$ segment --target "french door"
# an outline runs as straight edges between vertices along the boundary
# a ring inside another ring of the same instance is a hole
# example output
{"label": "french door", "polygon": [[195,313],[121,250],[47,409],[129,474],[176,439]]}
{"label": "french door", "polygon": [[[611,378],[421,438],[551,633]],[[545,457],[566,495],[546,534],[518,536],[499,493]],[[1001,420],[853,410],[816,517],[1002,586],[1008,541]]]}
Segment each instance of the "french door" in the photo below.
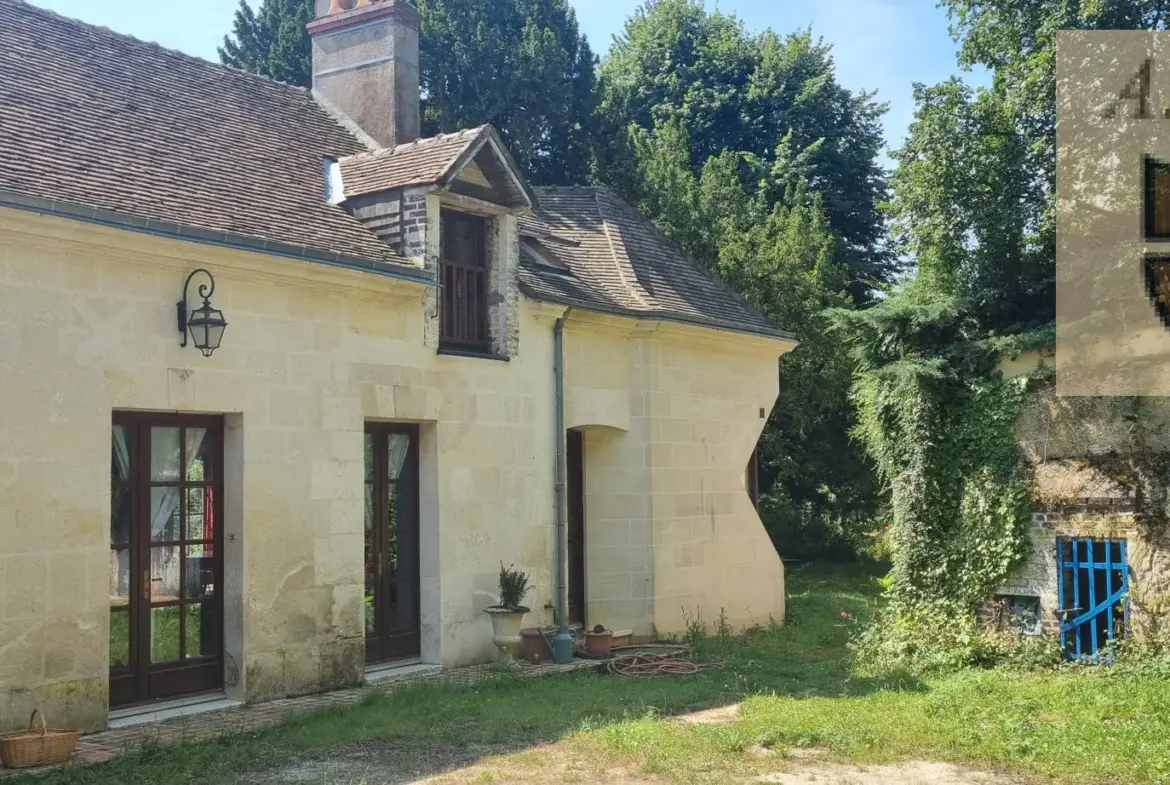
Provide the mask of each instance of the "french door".
{"label": "french door", "polygon": [[213,416],[136,413],[114,413],[111,444],[110,593],[110,705],[117,707],[223,687],[222,439],[222,418]]}
{"label": "french door", "polygon": [[365,432],[365,584],[364,609],[367,663],[417,656],[420,652],[419,597],[418,426],[404,424],[368,423]]}

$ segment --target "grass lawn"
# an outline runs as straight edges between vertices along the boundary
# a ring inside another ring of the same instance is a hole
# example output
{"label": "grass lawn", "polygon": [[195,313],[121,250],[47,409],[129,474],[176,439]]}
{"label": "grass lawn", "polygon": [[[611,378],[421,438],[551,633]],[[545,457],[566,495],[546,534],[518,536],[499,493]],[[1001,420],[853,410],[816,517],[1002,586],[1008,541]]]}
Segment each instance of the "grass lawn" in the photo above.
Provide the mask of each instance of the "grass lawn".
{"label": "grass lawn", "polygon": [[[914,759],[956,762],[1042,781],[1077,783],[1170,783],[1170,680],[1165,673],[1099,669],[1042,673],[972,672],[922,680],[910,676],[876,679],[854,676],[845,644],[854,623],[863,623],[876,604],[877,583],[859,568],[816,567],[789,573],[789,623],[736,638],[708,638],[695,647],[698,659],[726,664],[693,677],[629,680],[589,673],[534,679],[511,679],[470,687],[422,683],[388,695],[374,694],[357,707],[324,710],[291,718],[274,728],[215,741],[141,750],[102,766],[61,770],[36,781],[54,783],[253,783],[297,781],[359,783],[403,782],[491,757],[493,773],[480,767],[476,781],[508,781],[507,772],[572,759],[571,770],[558,770],[550,781],[617,781],[615,765],[632,781],[739,782],[784,768],[787,754],[798,748],[819,748],[832,760],[874,763]],[[666,715],[741,702],[738,718],[724,724],[682,724]],[[358,761],[352,777],[301,775],[319,765],[349,759]],[[841,610],[852,612],[857,622],[842,619]]]}

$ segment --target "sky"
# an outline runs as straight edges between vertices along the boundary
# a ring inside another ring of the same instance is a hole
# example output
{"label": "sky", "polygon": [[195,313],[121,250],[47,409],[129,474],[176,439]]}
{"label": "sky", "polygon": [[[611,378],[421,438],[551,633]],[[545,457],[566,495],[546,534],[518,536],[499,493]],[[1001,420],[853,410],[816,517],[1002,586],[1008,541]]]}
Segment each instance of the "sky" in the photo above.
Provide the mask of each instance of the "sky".
{"label": "sky", "polygon": [[[753,32],[770,27],[781,34],[808,27],[832,46],[840,84],[852,90],[877,91],[876,99],[891,105],[885,120],[886,140],[890,147],[898,147],[913,117],[912,83],[934,84],[960,72],[955,62],[955,45],[949,35],[947,13],[935,7],[935,0],[718,0],[719,10],[737,15]],[[167,2],[144,0],[30,0],[36,5],[207,59],[217,59],[216,48],[230,28],[238,0],[171,0]],[[604,54],[639,0],[573,0],[582,29],[596,52]],[[973,84],[988,84],[986,72],[964,75]],[[717,0],[707,0],[709,7],[715,7]]]}

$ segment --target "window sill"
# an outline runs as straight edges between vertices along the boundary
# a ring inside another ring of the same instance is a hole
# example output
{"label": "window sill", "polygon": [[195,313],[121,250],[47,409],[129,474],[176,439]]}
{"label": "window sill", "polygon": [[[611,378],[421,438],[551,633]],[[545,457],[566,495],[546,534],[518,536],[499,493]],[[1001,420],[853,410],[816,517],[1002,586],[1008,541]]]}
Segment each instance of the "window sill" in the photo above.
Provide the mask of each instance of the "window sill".
{"label": "window sill", "polygon": [[440,346],[437,352],[439,355],[470,358],[506,362],[510,362],[510,357],[495,354],[488,351],[479,351],[461,348]]}

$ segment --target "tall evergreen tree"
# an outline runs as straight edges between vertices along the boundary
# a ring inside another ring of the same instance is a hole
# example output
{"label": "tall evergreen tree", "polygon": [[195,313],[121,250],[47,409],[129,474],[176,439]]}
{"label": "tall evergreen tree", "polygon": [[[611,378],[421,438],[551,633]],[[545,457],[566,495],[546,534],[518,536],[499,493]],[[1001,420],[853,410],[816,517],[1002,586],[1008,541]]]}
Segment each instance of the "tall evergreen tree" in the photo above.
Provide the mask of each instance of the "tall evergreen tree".
{"label": "tall evergreen tree", "polygon": [[490,122],[499,129],[510,150],[535,185],[584,183],[589,176],[593,142],[593,123],[597,100],[595,77],[596,58],[579,29],[573,9],[566,0],[418,0],[422,19],[421,62],[425,133],[440,133]]}
{"label": "tall evergreen tree", "polygon": [[232,34],[227,36],[218,51],[221,60],[224,64],[291,84],[308,87],[311,83],[311,48],[306,26],[315,16],[314,0],[263,0],[258,12],[253,11],[247,0],[241,0],[234,18]]}
{"label": "tall evergreen tree", "polygon": [[708,159],[698,177],[690,170],[691,137],[677,117],[659,123],[651,133],[635,126],[629,131],[629,147],[635,159],[628,181],[639,210],[653,219],[660,229],[781,327],[796,331],[802,344],[783,358],[780,365],[781,394],[759,445],[763,519],[780,552],[789,557],[840,556],[856,551],[882,503],[871,462],[850,434],[855,419],[847,397],[853,369],[824,318],[829,309],[852,307],[847,268],[839,261],[838,240],[827,218],[823,197],[807,186],[817,145],[795,153],[786,136],[770,163],[752,154],[727,151]]}
{"label": "tall evergreen tree", "polygon": [[[510,151],[535,185],[583,183],[589,178],[593,154],[594,120],[598,98],[595,75],[596,59],[567,0],[417,0],[422,19],[420,46],[420,73],[424,135],[430,135],[491,123],[500,131]],[[223,63],[305,87],[311,83],[311,47],[306,25],[314,17],[314,0],[264,0],[255,13],[245,0],[241,0],[230,34],[219,51]]]}

